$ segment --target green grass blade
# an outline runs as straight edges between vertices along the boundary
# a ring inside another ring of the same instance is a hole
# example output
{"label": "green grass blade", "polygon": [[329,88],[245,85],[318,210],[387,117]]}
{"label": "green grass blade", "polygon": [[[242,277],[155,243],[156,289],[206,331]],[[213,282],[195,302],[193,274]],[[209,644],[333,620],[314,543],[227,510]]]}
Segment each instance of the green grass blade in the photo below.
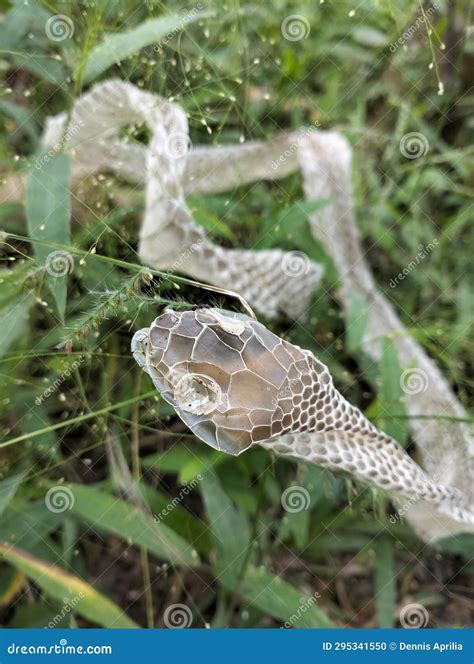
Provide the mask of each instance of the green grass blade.
{"label": "green grass blade", "polygon": [[395,559],[393,542],[392,538],[380,536],[375,544],[375,597],[377,609],[378,621],[379,628],[392,628],[394,625],[394,621],[396,597],[396,580]]}
{"label": "green grass blade", "polygon": [[112,34],[106,37],[97,47],[93,49],[88,58],[83,77],[83,82],[91,82],[111,66],[120,62],[137,52],[141,49],[154,43],[158,43],[164,38],[169,39],[181,32],[187,25],[210,14],[209,12],[197,11],[190,11],[181,15],[174,15],[147,20],[130,31]]}
{"label": "green grass blade", "polygon": [[217,553],[217,570],[220,580],[231,586],[237,582],[246,558],[247,550],[250,544],[250,530],[248,521],[244,514],[236,509],[223,489],[215,473],[208,470],[200,484],[202,494]]}
{"label": "green grass blade", "polygon": [[0,482],[0,515],[1,515],[13,497],[17,490],[25,475],[25,473],[19,473],[21,474],[14,475]]}
{"label": "green grass blade", "polygon": [[73,607],[73,611],[94,623],[104,627],[127,628],[139,627],[119,607],[80,578],[69,573],[61,568],[34,557],[22,550],[4,543],[0,542],[0,557],[13,565],[41,587],[45,593],[58,600],[64,605]]}
{"label": "green grass blade", "polygon": [[179,565],[196,566],[199,562],[199,557],[192,545],[164,524],[160,522],[156,523],[152,517],[140,511],[135,507],[116,497],[92,487],[71,484],[66,486],[71,490],[74,499],[70,510],[91,528],[100,532],[111,533],[136,545],[145,548],[158,557]]}
{"label": "green grass blade", "polygon": [[[70,183],[70,166],[69,157],[63,154],[54,154],[46,153],[36,161],[35,165],[30,171],[27,182],[26,199],[26,213],[30,238],[46,240],[65,245],[70,244],[70,226],[71,210],[69,181]],[[48,274],[48,281],[52,291],[60,319],[64,322],[67,288],[67,275],[72,267],[72,257],[66,252],[51,252],[45,247],[35,243],[35,252],[38,262],[47,266]]]}
{"label": "green grass blade", "polygon": [[364,334],[367,327],[369,315],[368,306],[366,300],[355,292],[351,295],[350,305],[348,311],[348,315],[346,333],[345,339],[347,351],[353,353],[360,350]]}
{"label": "green grass blade", "polygon": [[336,627],[317,604],[320,596],[316,593],[312,596],[305,595],[296,588],[272,574],[262,569],[249,565],[246,571],[245,577],[240,584],[239,592],[251,605],[259,608],[285,623],[287,627],[326,628]]}
{"label": "green grass blade", "polygon": [[382,338],[382,356],[380,364],[380,377],[381,381],[379,395],[379,406],[380,410],[379,423],[380,427],[402,445],[406,442],[408,434],[405,403],[405,395],[402,388],[401,379],[401,370],[397,352],[391,339],[387,338]]}

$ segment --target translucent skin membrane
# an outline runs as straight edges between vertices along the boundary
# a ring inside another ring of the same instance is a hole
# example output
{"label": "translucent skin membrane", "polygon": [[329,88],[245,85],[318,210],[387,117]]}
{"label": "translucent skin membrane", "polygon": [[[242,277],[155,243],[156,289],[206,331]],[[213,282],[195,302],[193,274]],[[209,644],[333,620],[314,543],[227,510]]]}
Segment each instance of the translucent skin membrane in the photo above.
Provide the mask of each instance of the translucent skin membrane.
{"label": "translucent skin membrane", "polygon": [[377,429],[337,391],[327,368],[311,353],[285,341],[248,316],[217,309],[201,309],[178,313],[170,310],[155,319],[150,328],[138,331],[132,341],[132,351],[137,362],[150,376],[155,386],[196,436],[216,449],[237,455],[257,443],[269,449],[334,469],[343,470],[388,491],[436,504],[441,512],[456,520],[472,523],[474,518],[461,491],[433,482],[393,439]]}

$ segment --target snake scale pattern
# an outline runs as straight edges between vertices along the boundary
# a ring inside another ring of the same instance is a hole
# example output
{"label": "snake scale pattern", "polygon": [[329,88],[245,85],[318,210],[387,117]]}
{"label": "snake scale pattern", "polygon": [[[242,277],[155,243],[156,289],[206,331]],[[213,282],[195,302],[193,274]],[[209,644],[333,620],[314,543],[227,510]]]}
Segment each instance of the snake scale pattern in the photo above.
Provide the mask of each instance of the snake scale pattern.
{"label": "snake scale pattern", "polygon": [[[310,300],[323,275],[323,267],[308,259],[295,265],[295,255],[276,249],[261,251],[225,248],[214,243],[194,219],[185,199],[188,195],[217,193],[262,179],[280,179],[299,170],[307,199],[327,198],[330,203],[308,217],[313,235],[331,257],[340,277],[339,301],[347,314],[354,294],[367,304],[369,316],[362,347],[375,362],[380,359],[380,338],[391,335],[403,371],[415,367],[426,380],[426,389],[411,391],[406,403],[410,429],[424,470],[393,441],[377,429],[338,393],[326,368],[313,355],[281,340],[252,319],[240,319],[229,313],[212,311],[158,316],[148,332],[138,331],[132,345],[135,357],[199,438],[235,454],[255,442],[273,451],[351,473],[388,491],[396,501],[401,493],[410,497],[403,513],[423,539],[428,541],[463,532],[473,532],[474,440],[464,420],[466,414],[439,368],[404,328],[390,301],[379,291],[363,253],[355,219],[351,174],[351,150],[346,139],[337,132],[305,129],[277,134],[273,140],[221,146],[191,146],[186,113],[177,105],[123,81],[111,80],[99,83],[75,101],[70,117],[63,114],[48,119],[42,141],[45,149],[62,147],[71,157],[73,187],[89,176],[106,171],[145,189],[145,209],[140,234],[139,255],[142,262],[165,272],[179,272],[222,288],[235,290],[260,313],[270,318],[280,312],[299,320],[308,311]],[[246,402],[247,419],[230,400],[230,413],[221,408],[204,413],[186,411],[183,400],[197,386],[189,372],[174,386],[160,380],[173,369],[172,352],[178,353],[181,361],[202,364],[202,390],[218,386],[218,394],[230,396],[219,372],[234,376],[232,386],[242,379],[241,390],[256,400]],[[148,146],[124,139],[121,128],[143,122],[150,131]],[[179,334],[169,321],[175,315],[177,327],[192,320],[204,328],[193,337]],[[154,366],[164,348],[154,349],[150,334],[161,338],[169,334],[167,354]],[[260,400],[267,396],[267,383],[278,405],[260,408]],[[202,343],[208,336],[219,340],[205,351]],[[150,335],[147,351],[142,350],[143,338]],[[211,422],[220,433],[213,438]],[[228,342],[227,347],[219,335],[226,333]],[[159,331],[167,320],[168,332]]]}
{"label": "snake scale pattern", "polygon": [[269,450],[336,470],[346,471],[376,486],[411,499],[430,502],[457,520],[474,523],[474,517],[459,491],[432,481],[392,438],[381,432],[338,392],[326,366],[311,353],[282,339],[248,316],[218,309],[200,309],[180,313],[170,310],[156,318],[150,327],[137,331],[132,340],[132,352],[137,362],[151,378],[155,386],[193,432],[213,448],[237,455],[257,443]]}

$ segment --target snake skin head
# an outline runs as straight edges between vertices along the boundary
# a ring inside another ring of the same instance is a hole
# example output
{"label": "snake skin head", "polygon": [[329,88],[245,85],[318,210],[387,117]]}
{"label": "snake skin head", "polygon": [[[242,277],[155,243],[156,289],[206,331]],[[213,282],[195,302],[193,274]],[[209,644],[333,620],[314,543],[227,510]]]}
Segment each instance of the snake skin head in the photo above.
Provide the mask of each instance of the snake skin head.
{"label": "snake skin head", "polygon": [[135,333],[132,342],[132,352],[137,363],[147,372],[164,399],[174,407],[181,418],[196,435],[214,448],[237,455],[256,443],[292,430],[295,423],[294,398],[300,399],[307,385],[311,354],[281,339],[258,322],[245,315],[219,309],[201,309],[193,311],[177,312],[169,310],[155,319],[151,326]]}

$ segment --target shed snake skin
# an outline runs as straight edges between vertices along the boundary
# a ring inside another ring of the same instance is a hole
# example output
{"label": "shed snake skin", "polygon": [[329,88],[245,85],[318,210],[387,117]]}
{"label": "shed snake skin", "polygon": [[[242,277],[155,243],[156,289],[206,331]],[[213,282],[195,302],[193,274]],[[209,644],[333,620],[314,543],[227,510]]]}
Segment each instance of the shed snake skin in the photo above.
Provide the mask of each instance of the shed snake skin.
{"label": "shed snake skin", "polygon": [[[144,263],[161,270],[177,271],[220,287],[231,289],[243,296],[258,312],[270,318],[280,312],[300,320],[308,310],[311,296],[323,276],[323,268],[308,259],[294,267],[295,255],[277,249],[257,252],[245,249],[227,249],[214,243],[194,220],[186,202],[186,195],[220,192],[261,179],[279,179],[300,170],[307,199],[330,198],[330,204],[308,216],[312,232],[334,262],[340,277],[339,301],[346,312],[355,293],[368,305],[369,317],[363,340],[364,350],[375,360],[380,359],[380,339],[386,335],[392,336],[403,372],[417,371],[423,377],[424,389],[413,390],[406,402],[410,427],[424,470],[337,393],[330,378],[323,399],[334,399],[323,407],[325,427],[331,417],[330,429],[313,430],[296,418],[291,429],[283,428],[265,441],[260,436],[255,442],[275,451],[347,471],[388,490],[396,499],[401,494],[417,498],[406,507],[406,518],[424,540],[433,540],[457,533],[474,531],[471,507],[474,482],[474,441],[464,420],[465,412],[437,366],[404,328],[390,302],[379,291],[363,253],[355,220],[351,173],[351,150],[346,139],[336,132],[307,129],[279,134],[267,142],[248,142],[240,146],[190,147],[186,113],[178,106],[117,79],[99,83],[75,102],[68,124],[65,113],[48,120],[43,139],[45,148],[56,149],[62,138],[65,151],[71,156],[73,183],[105,170],[145,188],[145,211],[140,235],[139,256]],[[308,351],[292,350],[303,355],[315,400],[302,412],[302,401],[294,405],[299,418],[321,405],[320,382],[328,372]],[[148,146],[126,141],[119,132],[123,126],[145,122],[151,134]],[[351,430],[334,426],[340,408],[350,415]],[[266,328],[250,320],[242,321],[244,335]],[[272,353],[268,349],[260,355],[259,370],[266,371],[262,358],[272,366]],[[143,363],[143,353],[136,344],[144,340],[142,330],[134,340],[134,353]],[[379,460],[375,474],[369,474],[370,460],[376,449]],[[144,369],[150,374],[154,361],[145,352]],[[220,321],[229,326],[229,313],[220,313]],[[208,321],[206,330],[216,332],[216,325]],[[207,364],[215,368],[219,366],[217,357]],[[186,321],[190,314],[173,314]],[[193,430],[204,439],[202,427]],[[241,429],[242,439],[249,435],[245,427]],[[180,417],[190,420],[178,406]],[[287,342],[280,341],[288,353]],[[211,311],[200,315],[216,316]]]}

